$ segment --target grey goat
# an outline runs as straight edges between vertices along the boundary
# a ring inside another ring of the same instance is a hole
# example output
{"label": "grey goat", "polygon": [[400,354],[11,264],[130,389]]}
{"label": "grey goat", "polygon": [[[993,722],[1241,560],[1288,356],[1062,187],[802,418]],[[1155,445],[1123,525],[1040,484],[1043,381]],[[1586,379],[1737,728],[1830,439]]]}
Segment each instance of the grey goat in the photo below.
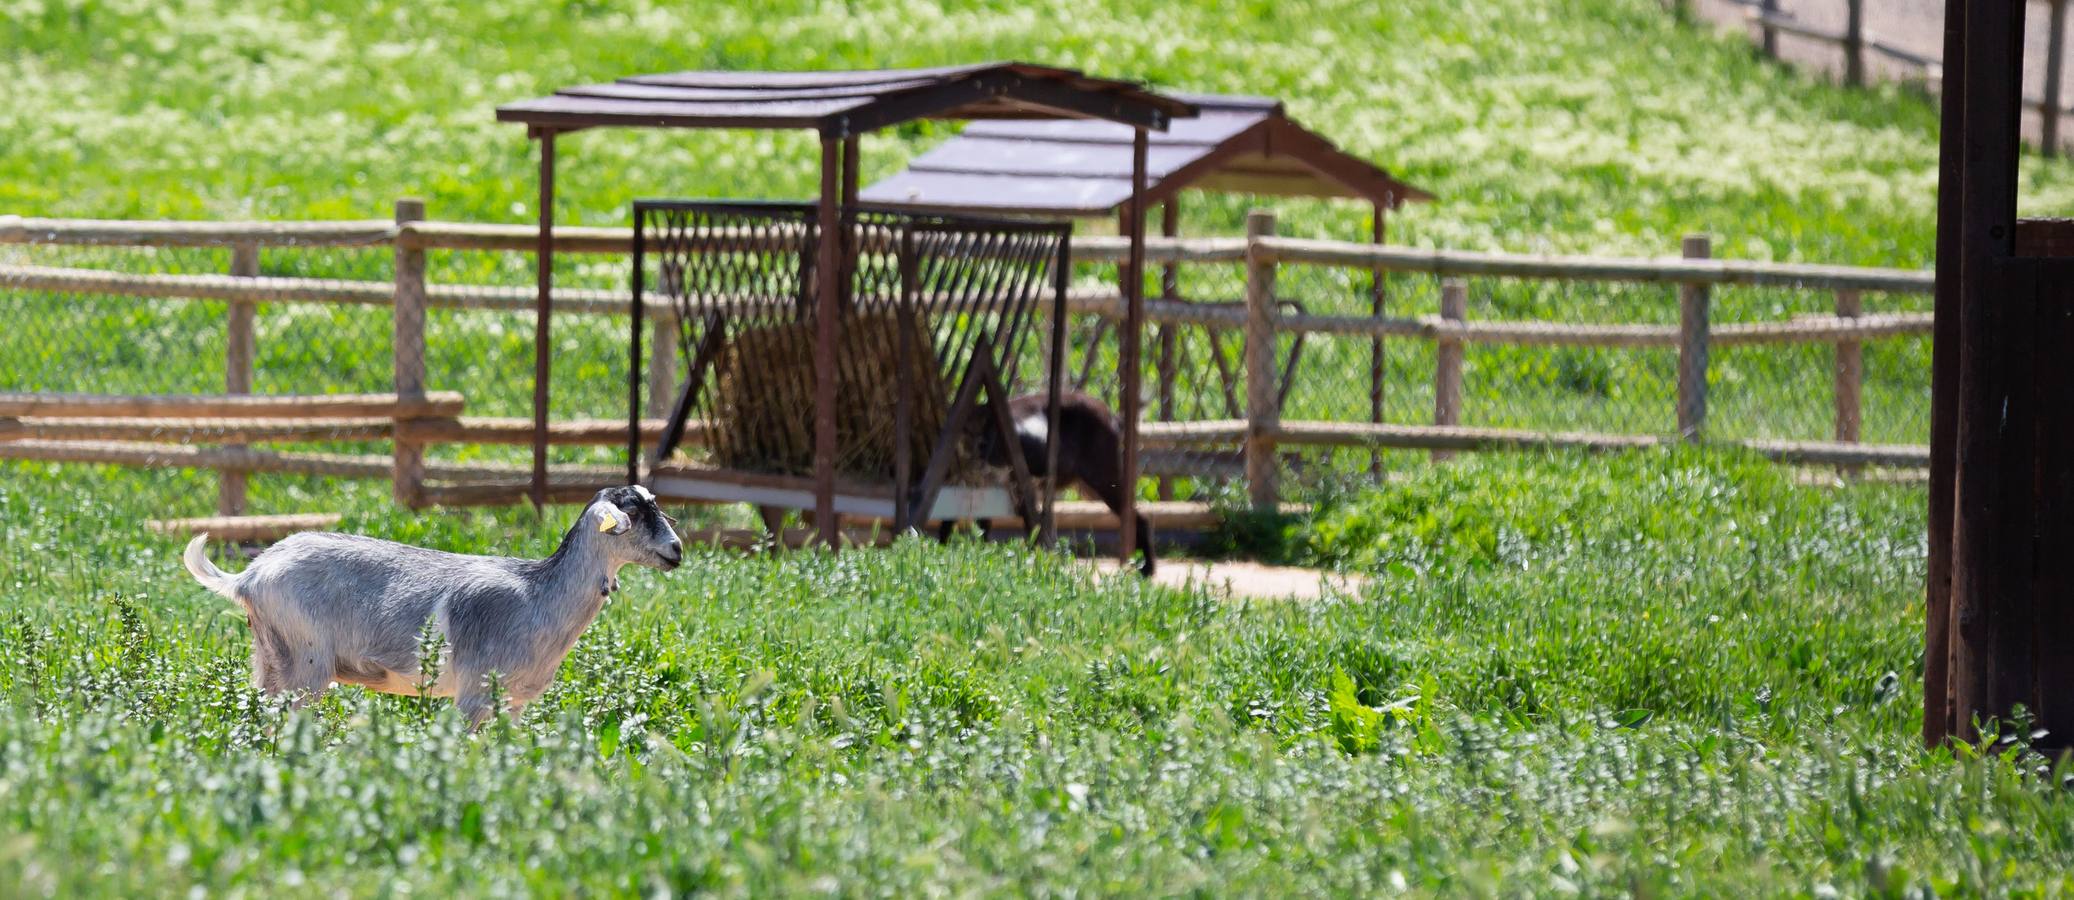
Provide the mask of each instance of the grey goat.
{"label": "grey goat", "polygon": [[[204,552],[207,534],[197,536],[185,549],[184,565],[202,585],[243,605],[254,640],[254,685],[272,696],[297,691],[296,705],[314,702],[335,680],[388,693],[453,697],[472,725],[478,726],[492,714],[489,675],[498,676],[513,714],[544,691],[579,636],[593,623],[624,564],[642,565],[669,571],[681,564],[682,545],[649,490],[635,485],[601,490],[552,555],[544,560],[458,555],[359,536],[312,532],[293,535],[261,553],[244,572],[231,576],[213,565]],[[447,642],[447,655],[435,684],[421,689],[420,634],[428,619]]]}

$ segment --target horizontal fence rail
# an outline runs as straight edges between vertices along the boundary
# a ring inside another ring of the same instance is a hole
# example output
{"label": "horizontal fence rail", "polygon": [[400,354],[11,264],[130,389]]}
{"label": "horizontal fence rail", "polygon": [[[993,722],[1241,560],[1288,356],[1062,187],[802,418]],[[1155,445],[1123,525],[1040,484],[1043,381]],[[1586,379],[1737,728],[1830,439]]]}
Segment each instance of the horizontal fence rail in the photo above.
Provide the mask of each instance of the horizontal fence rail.
{"label": "horizontal fence rail", "polygon": [[[1271,217],[1250,223],[1248,238],[1147,238],[1147,263],[1168,268],[1168,291],[1144,302],[1144,317],[1171,358],[1176,327],[1238,338],[1245,350],[1228,360],[1212,355],[1224,375],[1224,418],[1143,422],[1140,431],[1158,474],[1253,480],[1256,506],[1280,503],[1274,480],[1289,447],[1429,451],[1437,460],[1459,451],[1557,449],[1612,450],[1673,444],[1681,435],[1470,427],[1459,423],[1464,345],[1675,350],[1704,370],[1707,348],[1834,344],[1837,441],[1719,440],[1786,463],[1848,467],[1926,465],[1924,447],[1857,442],[1864,347],[1881,340],[1931,334],[1928,312],[1862,313],[1860,294],[1930,295],[1933,271],[1739,260],[1514,254],[1397,247],[1277,236]],[[224,302],[232,315],[231,394],[148,396],[0,393],[0,457],[220,470],[241,487],[225,493],[225,516],[241,505],[243,472],[275,472],[393,480],[398,500],[412,506],[523,502],[526,466],[431,462],[419,453],[428,444],[530,444],[535,433],[531,419],[464,416],[462,394],[424,385],[425,309],[532,314],[536,294],[531,286],[433,283],[426,275],[427,250],[530,254],[537,246],[533,226],[422,221],[422,205],[405,203],[395,222],[161,222],[0,217],[0,246],[236,248],[229,274],[129,272],[71,266],[0,263],[0,285],[22,292]],[[253,307],[263,303],[390,307],[395,321],[395,394],[276,396],[249,394]],[[1283,415],[1305,337],[1366,338],[1380,363],[1384,338],[1429,342],[1437,348],[1433,424],[1400,424],[1371,421],[1305,420]],[[1456,280],[1470,277],[1530,281],[1676,286],[1662,299],[1670,322],[1602,323],[1469,319]],[[1379,298],[1372,315],[1309,313],[1276,269],[1302,267],[1378,279],[1385,273],[1435,277],[1447,285],[1440,315],[1387,315]],[[1835,313],[1717,324],[1691,320],[1689,298],[1715,287],[1773,288],[1836,293]],[[381,248],[396,254],[393,280],[258,275],[259,248]],[[1099,323],[1082,370],[1092,363],[1103,331],[1126,318],[1122,290],[1079,283],[1068,292],[1068,313]],[[657,440],[681,359],[667,342],[648,360],[647,389],[658,402],[639,426],[643,444]],[[547,441],[560,445],[625,447],[629,424],[623,419],[571,419],[550,424]],[[566,287],[553,292],[557,311],[588,316],[628,316],[632,297],[626,289]],[[630,229],[566,227],[553,234],[559,252],[623,256],[632,250]],[[1219,298],[1183,299],[1171,286],[1180,266],[1223,266],[1244,281]],[[558,466],[549,494],[557,500],[579,500],[614,477],[603,467]],[[1119,237],[1089,236],[1072,241],[1074,264],[1113,265],[1127,258],[1128,242]],[[249,444],[392,442],[393,455],[279,452]],[[674,333],[674,308],[651,301],[644,310],[658,336]],[[1175,363],[1161,361],[1162,416],[1170,412]],[[1706,398],[1680,396],[1680,409],[1704,418]],[[794,298],[743,296],[740,304],[791,304]],[[1280,375],[1282,386],[1255,390]]]}

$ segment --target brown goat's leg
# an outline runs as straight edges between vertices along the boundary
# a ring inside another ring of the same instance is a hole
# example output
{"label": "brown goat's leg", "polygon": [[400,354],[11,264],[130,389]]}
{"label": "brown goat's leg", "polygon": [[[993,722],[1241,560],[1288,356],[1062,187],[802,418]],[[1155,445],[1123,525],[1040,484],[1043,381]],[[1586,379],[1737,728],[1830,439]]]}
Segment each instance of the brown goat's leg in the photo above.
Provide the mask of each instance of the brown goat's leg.
{"label": "brown goat's leg", "polygon": [[[1076,462],[1086,465],[1092,464],[1096,471],[1083,474],[1079,480],[1084,488],[1096,494],[1112,512],[1120,518],[1123,512],[1125,487],[1122,483],[1121,467],[1112,454],[1098,453],[1078,458]],[[1149,521],[1141,512],[1136,518],[1136,546],[1144,555],[1139,567],[1140,574],[1149,577],[1155,572],[1156,560],[1151,537],[1152,533]]]}

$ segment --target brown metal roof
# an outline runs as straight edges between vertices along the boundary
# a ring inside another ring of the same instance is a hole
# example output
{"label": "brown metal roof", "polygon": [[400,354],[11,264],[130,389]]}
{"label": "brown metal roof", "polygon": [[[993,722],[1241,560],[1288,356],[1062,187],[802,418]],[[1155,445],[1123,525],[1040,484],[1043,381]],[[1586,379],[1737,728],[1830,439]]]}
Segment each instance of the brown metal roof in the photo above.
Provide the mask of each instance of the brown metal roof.
{"label": "brown metal roof", "polygon": [[1097,119],[1118,124],[1127,135],[1137,126],[1162,132],[1173,118],[1194,115],[1191,104],[1146,89],[1138,83],[1090,77],[1078,71],[1013,61],[921,69],[790,72],[698,71],[627,77],[611,83],[574,86],[546,97],[498,106],[497,120],[561,131],[595,127],[814,129],[829,137],[848,137],[916,119]]}
{"label": "brown metal roof", "polygon": [[[975,122],[960,135],[915,159],[909,168],[861,191],[860,201],[916,209],[991,211],[1024,214],[1095,216],[1116,210],[1130,195],[1132,129],[1100,121],[1028,121],[1020,122]],[[1149,201],[1158,202],[1188,188],[1258,194],[1368,199],[1393,208],[1406,201],[1431,201],[1433,195],[1397,179],[1378,166],[1351,155],[1288,118],[1280,101],[1258,97],[1176,94],[1201,112],[1197,118],[1175,120],[1167,132],[1151,135],[1148,151]]]}

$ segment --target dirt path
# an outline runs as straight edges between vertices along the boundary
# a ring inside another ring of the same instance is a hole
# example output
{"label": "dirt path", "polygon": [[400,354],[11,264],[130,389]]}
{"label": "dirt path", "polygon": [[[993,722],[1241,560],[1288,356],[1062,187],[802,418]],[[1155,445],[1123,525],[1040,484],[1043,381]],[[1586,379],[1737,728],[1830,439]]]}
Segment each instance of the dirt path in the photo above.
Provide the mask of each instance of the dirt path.
{"label": "dirt path", "polygon": [[[1330,596],[1353,597],[1368,583],[1366,577],[1314,569],[1274,566],[1242,561],[1210,561],[1170,559],[1161,561],[1154,580],[1164,585],[1180,588],[1196,585],[1208,585],[1212,591],[1228,598],[1314,600]],[[1118,569],[1117,560],[1105,559],[1092,563],[1103,573],[1115,573]]]}

